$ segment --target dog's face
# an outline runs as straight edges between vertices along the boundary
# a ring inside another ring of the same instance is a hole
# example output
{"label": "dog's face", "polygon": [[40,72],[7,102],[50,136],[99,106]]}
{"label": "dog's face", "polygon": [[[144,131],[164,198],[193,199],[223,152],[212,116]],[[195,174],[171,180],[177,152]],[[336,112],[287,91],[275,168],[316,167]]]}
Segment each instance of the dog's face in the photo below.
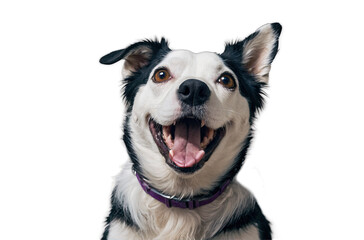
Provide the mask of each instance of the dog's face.
{"label": "dog's face", "polygon": [[167,179],[189,179],[193,182],[199,181],[199,185],[204,185],[203,181],[218,182],[224,175],[236,173],[240,168],[249,143],[251,127],[255,114],[263,105],[262,87],[267,83],[270,65],[276,54],[278,46],[278,39],[281,29],[280,24],[266,24],[243,41],[226,45],[225,51],[221,54],[209,52],[194,53],[184,50],[170,50],[164,39],[160,42],[154,41],[146,41],[133,44],[127,48],[110,53],[101,59],[102,63],[109,65],[124,58],[123,75],[125,83],[124,90],[124,95],[127,105],[127,115],[124,130],[124,139],[135,169],[152,181],[162,182]]}
{"label": "dog's face", "polygon": [[[177,172],[190,174],[200,169],[216,149],[225,150],[231,140],[237,139],[236,131],[225,131],[234,127],[238,128],[239,135],[249,129],[249,109],[247,101],[239,92],[237,78],[233,71],[225,65],[222,59],[217,54],[205,52],[196,54],[188,51],[170,51],[151,71],[146,85],[140,88],[134,103],[132,114],[144,124],[148,124],[150,128],[141,127],[151,134],[155,145],[159,148],[159,152],[165,159],[167,164]],[[220,145],[221,141],[225,137],[230,138],[230,141],[223,141],[224,144]]]}

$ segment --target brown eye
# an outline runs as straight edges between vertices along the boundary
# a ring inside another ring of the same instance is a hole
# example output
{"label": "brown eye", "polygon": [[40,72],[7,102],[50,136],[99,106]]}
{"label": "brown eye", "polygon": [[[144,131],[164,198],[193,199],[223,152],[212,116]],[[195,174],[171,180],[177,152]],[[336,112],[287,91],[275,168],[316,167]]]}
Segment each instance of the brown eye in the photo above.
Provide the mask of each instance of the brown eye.
{"label": "brown eye", "polygon": [[172,77],[171,76],[168,70],[164,68],[156,70],[154,74],[153,79],[155,82],[160,83],[168,80]]}
{"label": "brown eye", "polygon": [[234,79],[230,74],[223,74],[217,81],[218,83],[222,85],[226,88],[230,90],[234,90],[236,86]]}

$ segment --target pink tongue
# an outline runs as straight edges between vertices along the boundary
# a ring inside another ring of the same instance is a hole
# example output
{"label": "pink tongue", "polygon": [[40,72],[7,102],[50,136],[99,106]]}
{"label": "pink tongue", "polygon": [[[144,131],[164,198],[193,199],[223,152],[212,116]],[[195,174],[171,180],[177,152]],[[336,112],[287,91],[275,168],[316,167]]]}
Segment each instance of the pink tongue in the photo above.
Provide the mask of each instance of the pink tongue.
{"label": "pink tongue", "polygon": [[177,166],[182,167],[191,167],[198,163],[201,160],[205,153],[203,150],[200,150],[200,121],[192,119],[188,119],[177,123],[175,127],[175,132],[174,145],[172,150],[173,152],[172,160]]}

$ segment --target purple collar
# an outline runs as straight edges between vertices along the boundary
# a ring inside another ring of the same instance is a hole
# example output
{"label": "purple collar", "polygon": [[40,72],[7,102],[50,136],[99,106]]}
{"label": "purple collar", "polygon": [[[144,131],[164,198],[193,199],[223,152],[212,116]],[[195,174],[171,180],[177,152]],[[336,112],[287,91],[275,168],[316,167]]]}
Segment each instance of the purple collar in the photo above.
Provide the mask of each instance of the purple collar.
{"label": "purple collar", "polygon": [[166,195],[161,193],[155,189],[149,186],[140,175],[136,172],[135,173],[135,174],[140,184],[144,191],[155,199],[165,204],[168,208],[173,207],[185,208],[194,209],[212,202],[221,195],[230,183],[231,181],[230,179],[226,180],[223,185],[219,188],[217,192],[210,196],[197,199],[179,199],[175,197],[169,196]]}

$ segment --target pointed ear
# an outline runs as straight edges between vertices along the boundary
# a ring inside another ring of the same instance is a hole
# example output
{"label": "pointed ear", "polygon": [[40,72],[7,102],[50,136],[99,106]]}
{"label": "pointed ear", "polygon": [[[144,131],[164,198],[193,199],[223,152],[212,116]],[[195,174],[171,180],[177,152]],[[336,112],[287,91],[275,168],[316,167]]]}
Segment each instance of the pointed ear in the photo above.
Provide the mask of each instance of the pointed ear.
{"label": "pointed ear", "polygon": [[272,61],[273,61],[278,51],[278,41],[282,28],[279,23],[273,23],[264,25],[255,32],[242,41],[236,43],[231,45],[227,45],[224,53],[233,49],[233,51],[239,51],[240,60],[245,70],[256,77],[261,82],[267,83],[269,79],[269,73]]}
{"label": "pointed ear", "polygon": [[279,23],[275,23],[271,24],[267,24],[262,26],[258,30],[243,41],[243,49],[242,62],[244,67],[248,72],[257,76],[260,81],[267,83],[269,79],[269,73],[272,61],[273,61],[277,53],[278,49],[278,39],[280,35],[282,27]]}
{"label": "pointed ear", "polygon": [[124,78],[134,72],[136,72],[145,66],[149,64],[152,58],[162,49],[167,51],[169,50],[167,41],[163,37],[160,42],[156,41],[147,40],[135,43],[124,49],[117,50],[110,53],[104,56],[100,59],[100,63],[108,65],[113,64],[123,59],[125,60],[123,67],[123,72]]}

